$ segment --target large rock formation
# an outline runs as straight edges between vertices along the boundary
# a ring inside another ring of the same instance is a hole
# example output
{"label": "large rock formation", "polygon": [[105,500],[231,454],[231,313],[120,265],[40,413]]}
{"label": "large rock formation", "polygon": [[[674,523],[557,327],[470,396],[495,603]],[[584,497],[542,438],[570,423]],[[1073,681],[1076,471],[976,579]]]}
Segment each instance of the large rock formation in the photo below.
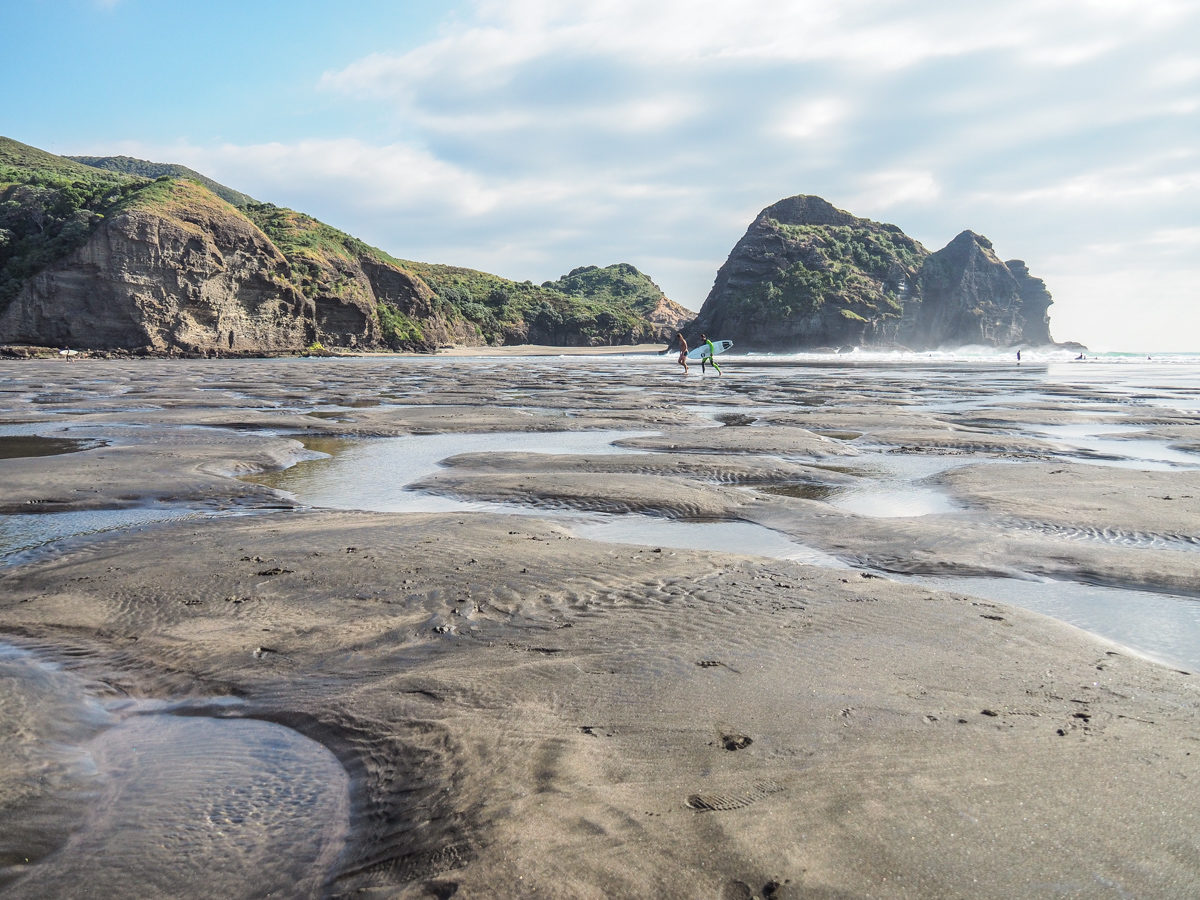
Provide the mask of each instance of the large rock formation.
{"label": "large rock formation", "polygon": [[411,273],[381,261],[312,250],[304,256],[302,272],[253,221],[194,181],[175,180],[160,183],[154,192],[103,221],[81,247],[29,278],[0,317],[0,342],[160,353],[261,353],[300,351],[316,342],[351,348],[387,347],[387,315],[405,319],[409,330],[418,316],[427,327],[400,336],[411,345],[472,339],[476,333],[460,321],[457,328],[431,312],[432,291]]}
{"label": "large rock formation", "polygon": [[1041,280],[1031,277],[1023,261],[1002,262],[997,256],[989,239],[965,230],[941,250],[926,258],[918,278],[919,290],[906,308],[900,335],[901,342],[916,349],[950,345],[980,345],[1002,347],[1029,344],[1052,344],[1049,333],[1047,309],[1052,301]]}
{"label": "large rock formation", "polygon": [[761,211],[718,272],[714,286],[689,330],[734,340],[739,349],[775,350],[894,341],[904,307],[928,251],[895,227],[859,218],[838,209],[819,197],[799,196],[781,201]]}
{"label": "large rock formation", "polygon": [[1022,307],[1023,329],[1023,341],[1031,345],[1040,346],[1055,344],[1049,329],[1049,308],[1053,301],[1044,281],[1031,275],[1025,261],[1015,259],[1005,262],[1006,266],[1015,279]]}
{"label": "large rock formation", "polygon": [[881,346],[923,349],[979,344],[999,347],[1051,344],[1047,311],[1052,300],[1042,281],[1031,276],[1023,261],[1001,262],[987,239],[966,230],[942,250],[932,254],[895,226],[856,217],[815,196],[796,196],[766,207],[755,219],[717,274],[713,288],[686,335],[702,333],[734,341],[738,349],[781,351],[850,346]]}
{"label": "large rock formation", "polygon": [[[578,267],[556,281],[543,283],[543,287],[555,290],[572,297],[578,297],[593,301],[598,300],[626,308],[653,326],[649,340],[670,340],[678,329],[693,318],[693,313],[668,298],[652,279],[629,263],[618,263],[607,267],[587,266]],[[639,329],[638,340],[646,339],[645,329]],[[561,339],[539,342],[561,343]]]}

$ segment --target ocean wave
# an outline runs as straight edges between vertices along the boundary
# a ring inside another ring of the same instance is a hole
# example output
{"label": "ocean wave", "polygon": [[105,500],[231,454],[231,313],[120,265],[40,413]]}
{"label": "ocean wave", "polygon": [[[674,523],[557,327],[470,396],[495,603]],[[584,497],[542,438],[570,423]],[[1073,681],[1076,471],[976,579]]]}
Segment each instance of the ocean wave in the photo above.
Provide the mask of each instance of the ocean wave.
{"label": "ocean wave", "polygon": [[[743,358],[783,363],[828,362],[871,362],[908,364],[925,362],[964,363],[996,363],[1015,364],[1017,360],[1017,348],[1002,349],[980,346],[965,346],[960,348],[925,351],[889,350],[857,348],[823,351],[783,352],[753,352],[737,355]],[[1034,364],[1073,363],[1180,366],[1200,367],[1200,353],[1123,351],[1082,351],[1050,347],[1037,348],[1020,348],[1020,361]]]}

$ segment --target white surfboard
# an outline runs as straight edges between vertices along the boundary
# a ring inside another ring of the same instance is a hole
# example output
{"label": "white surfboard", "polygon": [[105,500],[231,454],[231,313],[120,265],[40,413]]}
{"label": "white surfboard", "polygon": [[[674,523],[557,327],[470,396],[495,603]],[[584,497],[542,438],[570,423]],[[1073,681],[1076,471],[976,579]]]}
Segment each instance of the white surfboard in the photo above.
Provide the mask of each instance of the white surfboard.
{"label": "white surfboard", "polygon": [[[687,359],[692,360],[698,360],[710,356],[709,349],[707,343],[702,343],[687,354]],[[734,343],[730,340],[714,340],[712,343],[714,348],[712,355],[720,354],[730,349]]]}

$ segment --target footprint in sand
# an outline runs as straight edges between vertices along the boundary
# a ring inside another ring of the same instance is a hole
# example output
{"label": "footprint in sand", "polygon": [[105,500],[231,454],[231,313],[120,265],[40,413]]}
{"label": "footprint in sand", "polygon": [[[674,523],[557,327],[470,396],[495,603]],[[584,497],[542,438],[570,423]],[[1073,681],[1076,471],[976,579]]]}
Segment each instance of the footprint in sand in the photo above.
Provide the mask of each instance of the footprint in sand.
{"label": "footprint in sand", "polygon": [[690,808],[699,811],[728,811],[747,807],[770,795],[783,791],[784,787],[776,782],[768,781],[757,781],[743,790],[728,792],[698,793],[690,795],[684,803]]}

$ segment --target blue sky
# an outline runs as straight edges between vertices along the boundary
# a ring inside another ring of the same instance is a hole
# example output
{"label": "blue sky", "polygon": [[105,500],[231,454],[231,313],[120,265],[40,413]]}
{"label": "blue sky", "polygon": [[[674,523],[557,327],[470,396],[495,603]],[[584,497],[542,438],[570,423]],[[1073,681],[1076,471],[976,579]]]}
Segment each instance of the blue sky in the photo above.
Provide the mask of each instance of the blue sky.
{"label": "blue sky", "polygon": [[698,310],[730,249],[761,208],[792,194],[816,194],[859,216],[894,223],[935,251],[966,227],[989,237],[1002,259],[1022,258],[1052,291],[1051,333],[1101,349],[1200,351],[1200,5],[1192,0],[1012,0],[989,4],[926,0],[740,0],[739,4],[670,0],[536,0],[177,3],[157,0],[20,0],[6,4],[0,134],[59,154],[124,154],[187,165],[255,197],[312,214],[399,257],[474,267],[518,280],[551,280],[582,264],[635,263],[679,303]]}

